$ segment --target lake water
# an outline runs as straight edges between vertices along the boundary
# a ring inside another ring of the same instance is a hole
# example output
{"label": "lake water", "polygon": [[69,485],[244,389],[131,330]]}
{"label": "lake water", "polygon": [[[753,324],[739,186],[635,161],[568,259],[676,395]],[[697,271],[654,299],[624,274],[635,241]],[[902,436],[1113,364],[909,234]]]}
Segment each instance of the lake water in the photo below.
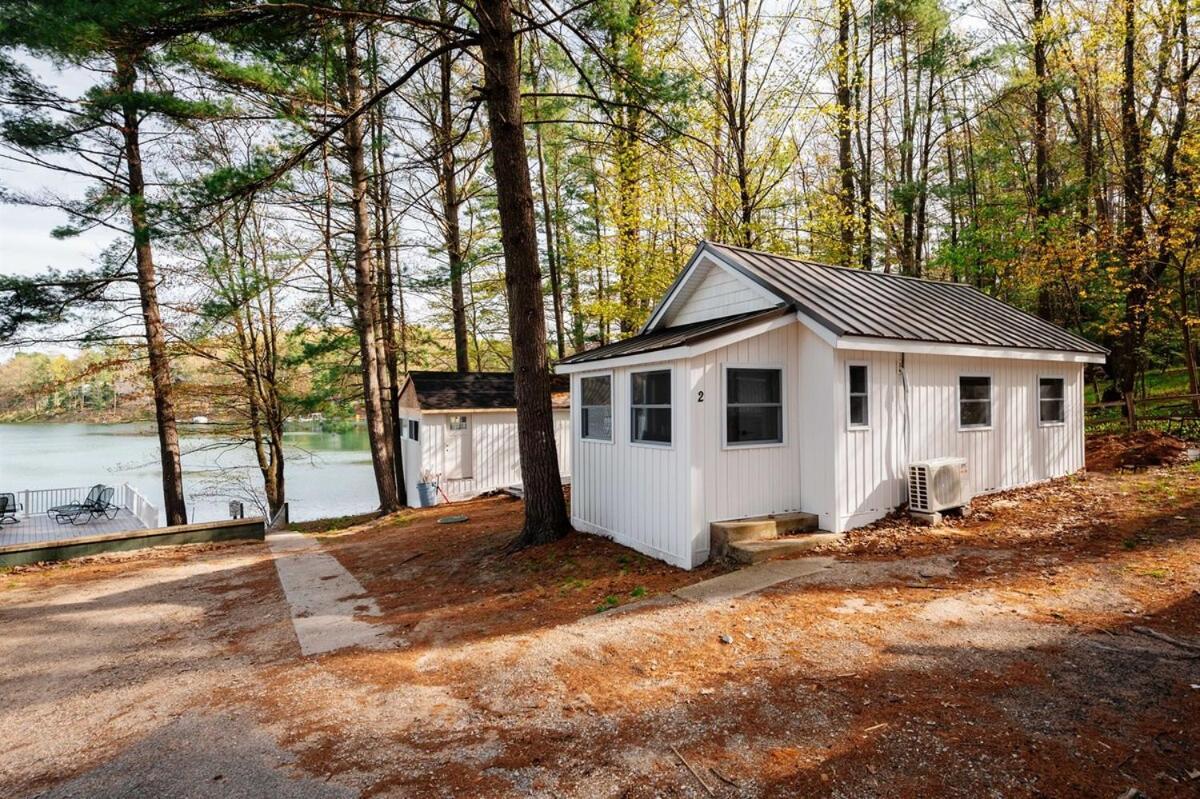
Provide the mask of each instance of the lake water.
{"label": "lake water", "polygon": [[[157,441],[152,424],[0,424],[0,492],[85,486],[101,482],[117,486],[128,482],[160,510],[160,523],[165,523]],[[291,520],[298,521],[368,512],[379,507],[365,430],[344,433],[296,431],[286,433],[287,452],[285,479]],[[245,499],[246,485],[251,484],[261,493],[261,480],[249,447],[226,448],[219,437],[199,434],[196,429],[183,429],[181,445],[189,521],[208,521],[229,518],[228,500]],[[257,515],[255,507],[247,502],[246,515]]]}

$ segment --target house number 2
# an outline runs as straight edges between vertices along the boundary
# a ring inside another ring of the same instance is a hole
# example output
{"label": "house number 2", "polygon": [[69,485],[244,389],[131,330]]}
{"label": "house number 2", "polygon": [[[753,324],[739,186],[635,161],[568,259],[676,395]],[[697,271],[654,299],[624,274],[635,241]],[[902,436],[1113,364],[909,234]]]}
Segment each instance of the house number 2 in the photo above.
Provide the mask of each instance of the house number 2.
{"label": "house number 2", "polygon": [[697,401],[701,403],[704,401],[704,392],[705,391],[702,390],[698,391],[698,397]]}

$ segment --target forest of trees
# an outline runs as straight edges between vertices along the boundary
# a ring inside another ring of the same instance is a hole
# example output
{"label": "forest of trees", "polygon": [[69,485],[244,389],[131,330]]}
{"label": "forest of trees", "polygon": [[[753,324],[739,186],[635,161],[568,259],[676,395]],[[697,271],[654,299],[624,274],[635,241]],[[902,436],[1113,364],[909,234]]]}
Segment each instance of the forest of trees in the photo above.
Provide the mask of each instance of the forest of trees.
{"label": "forest of trees", "polygon": [[[549,423],[548,366],[557,357],[635,333],[701,238],[859,268],[964,282],[1109,346],[1113,357],[1093,383],[1132,396],[1147,368],[1183,365],[1197,394],[1195,325],[1200,294],[1200,134],[1191,105],[1200,57],[1193,0],[835,0],[680,0],[660,5],[637,0],[442,0],[47,2],[7,2],[0,23],[0,156],[47,171],[44,191],[4,192],[4,200],[62,210],[61,237],[101,227],[123,234],[93,269],[0,278],[0,341],[29,348],[46,341],[137,346],[152,387],[169,522],[185,520],[177,427],[175,360],[203,358],[239,408],[272,509],[284,502],[282,426],[316,397],[352,394],[366,421],[382,511],[400,507],[396,389],[408,368],[515,370],[527,501],[524,543],[554,538],[567,527]],[[91,81],[86,92],[61,91],[56,68]],[[56,172],[86,186],[74,194],[56,190]],[[303,365],[304,390],[291,385]]]}

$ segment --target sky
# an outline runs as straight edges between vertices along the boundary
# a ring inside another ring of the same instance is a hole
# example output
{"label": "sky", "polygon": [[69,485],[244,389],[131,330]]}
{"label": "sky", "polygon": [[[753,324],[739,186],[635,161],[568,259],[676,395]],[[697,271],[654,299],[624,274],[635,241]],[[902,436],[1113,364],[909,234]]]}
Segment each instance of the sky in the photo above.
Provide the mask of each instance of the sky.
{"label": "sky", "polygon": [[[91,267],[105,248],[117,235],[110,231],[95,231],[72,239],[55,240],[49,232],[66,221],[66,216],[59,210],[0,204],[0,273],[8,275],[29,275],[39,273],[49,267],[65,270]],[[57,193],[70,196],[81,194],[87,186],[86,180],[19,163],[0,157],[0,187],[17,192],[32,193],[50,187]],[[80,70],[61,70],[41,59],[23,58],[22,62],[31,68],[39,79],[67,93],[80,93],[95,77]]]}

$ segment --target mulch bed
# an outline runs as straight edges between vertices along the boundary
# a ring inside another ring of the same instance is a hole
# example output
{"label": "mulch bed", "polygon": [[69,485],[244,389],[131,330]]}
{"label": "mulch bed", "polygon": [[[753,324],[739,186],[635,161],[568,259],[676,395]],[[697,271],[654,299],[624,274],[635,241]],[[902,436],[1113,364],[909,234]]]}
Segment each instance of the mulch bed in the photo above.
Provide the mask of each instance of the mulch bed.
{"label": "mulch bed", "polygon": [[1104,472],[1160,466],[1176,465],[1187,461],[1188,443],[1178,438],[1158,431],[1147,430],[1137,432],[1102,435],[1089,437],[1086,444],[1086,467],[1088,471]]}

